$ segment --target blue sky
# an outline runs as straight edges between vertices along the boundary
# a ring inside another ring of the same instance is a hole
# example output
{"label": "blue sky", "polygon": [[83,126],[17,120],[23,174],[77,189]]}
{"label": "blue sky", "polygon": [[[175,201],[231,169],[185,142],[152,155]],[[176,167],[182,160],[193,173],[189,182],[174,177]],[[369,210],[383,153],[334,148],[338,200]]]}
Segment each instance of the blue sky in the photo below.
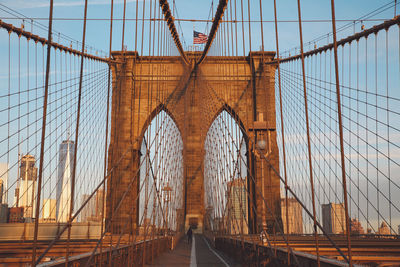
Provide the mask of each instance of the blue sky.
{"label": "blue sky", "polygon": [[[83,0],[55,0],[54,15],[54,31],[53,40],[69,47],[70,42],[57,33],[59,32],[75,40],[81,40],[82,36]],[[320,41],[315,43],[318,46],[326,44],[331,38],[327,39],[327,35],[331,30],[331,22],[307,22],[313,20],[330,20],[330,0],[320,1],[301,0],[304,42],[311,41],[317,37],[326,36]],[[87,51],[94,54],[96,50],[108,51],[109,39],[110,0],[89,0],[88,18],[97,20],[89,20],[87,26],[87,44],[95,49]],[[279,0],[278,5],[278,19],[282,21],[279,25],[280,48],[281,52],[299,46],[297,15],[297,0]],[[4,5],[30,18],[37,18],[36,22],[47,25],[49,1],[41,0],[34,1],[22,0],[0,0],[0,19],[19,27],[23,21],[10,18],[15,16],[6,13]],[[374,1],[336,0],[336,19],[341,20],[354,20],[392,1]],[[212,0],[195,1],[191,0],[175,0],[177,13],[173,11],[176,18],[185,19],[200,19],[205,20],[209,17]],[[273,0],[263,1],[264,39],[265,50],[275,50],[275,36],[273,20]],[[192,44],[193,25],[197,31],[207,32],[212,25],[204,22],[198,22],[182,21],[178,26],[182,42],[188,46]],[[134,50],[135,21],[134,23],[136,1],[127,0],[127,19],[125,40],[128,50]],[[113,34],[113,50],[121,50],[121,40],[123,0],[115,0],[115,6]],[[399,100],[398,81],[397,53],[395,57],[390,57],[390,65],[396,68],[390,68],[390,93]],[[11,87],[16,90],[17,82],[16,70],[17,46],[18,38],[13,34],[11,41],[12,49],[11,53],[14,60],[11,66],[13,76],[11,80]],[[260,22],[255,22],[251,24],[252,50],[260,50],[261,42],[260,35]],[[0,29],[0,49],[4,52],[0,54],[0,62],[7,62],[8,36],[6,31]],[[1,96],[5,96],[8,70],[4,64],[0,69],[0,84]],[[259,1],[252,0],[250,10],[252,20],[259,20],[260,14]],[[347,31],[339,32],[339,39],[356,32],[361,31],[361,22],[349,27]],[[370,18],[374,19],[391,19],[394,15],[394,8],[389,8],[383,12]],[[368,74],[361,74],[360,88],[364,87],[363,80],[374,83],[374,76],[369,74],[375,69],[371,67]],[[33,27],[33,33],[43,37],[47,37],[47,32],[36,24]],[[379,80],[385,71],[383,55],[379,54]],[[397,51],[398,39],[390,39],[389,51]],[[143,54],[148,54],[146,34],[148,30],[148,20],[144,27],[145,43]],[[22,68],[23,77],[22,88],[26,87],[26,67],[23,61]],[[350,87],[355,87],[355,79],[350,83],[345,76],[341,83]],[[246,55],[249,49],[247,23],[245,27]],[[367,28],[380,22],[380,20],[363,22]],[[244,19],[248,20],[247,0],[243,0],[245,5],[244,12]],[[238,26],[239,46],[243,37],[240,23]],[[30,20],[24,20],[26,30],[31,30]],[[23,46],[21,58],[25,61],[25,40]],[[337,21],[338,28],[350,22]],[[392,26],[392,36],[397,36],[397,28]],[[381,33],[379,44],[381,48],[383,40],[383,33]],[[305,49],[314,48],[314,42],[310,45],[306,45]],[[139,1],[139,10],[142,10],[143,1]],[[74,41],[73,46],[77,49],[81,48]],[[373,53],[371,44],[367,53]],[[214,0],[214,13],[218,2]],[[238,20],[242,14],[238,9]],[[147,11],[150,2],[146,1]],[[140,25],[139,40],[142,34]],[[173,1],[169,0],[171,7],[173,6]],[[236,4],[240,5],[240,1],[236,0]],[[354,74],[355,66],[351,66]],[[0,102],[1,107],[6,102]],[[343,69],[347,72],[349,67]],[[398,123],[393,125],[398,128]],[[296,53],[292,49],[291,54]],[[346,50],[344,54],[348,58]],[[78,73],[74,69],[74,75]],[[38,83],[41,84],[41,76]],[[368,114],[374,114],[373,110]],[[146,17],[150,16],[146,12]],[[65,18],[69,20],[59,20]],[[356,57],[353,52],[352,57]]]}
{"label": "blue sky", "polygon": [[[304,37],[305,42],[312,40],[317,37],[325,35],[331,30],[331,24],[327,22],[307,22],[307,20],[325,20],[331,18],[330,1],[319,1],[301,0]],[[77,40],[81,40],[82,30],[82,23],[84,4],[83,0],[68,1],[64,0],[54,0],[54,18],[66,18],[79,19],[72,21],[58,20],[54,21],[54,29],[67,35]],[[297,0],[282,0],[277,2],[278,19],[283,21],[279,25],[281,51],[298,46],[298,25],[295,20],[297,20]],[[354,20],[392,1],[358,1],[352,0],[348,1],[338,0],[336,4],[336,19],[341,20]],[[214,2],[214,13],[218,4],[218,0],[204,0],[200,1],[190,0],[175,0],[177,15],[174,11],[175,18],[188,19],[208,19],[212,2]],[[41,0],[34,1],[22,0],[3,0],[1,3],[29,17],[40,18],[48,18],[49,1]],[[87,44],[100,50],[108,51],[109,21],[96,20],[88,22],[87,35]],[[89,0],[88,18],[105,19],[110,18],[110,0]],[[206,22],[197,22],[184,21],[180,22],[183,32],[181,38],[182,44],[185,40],[186,45],[191,45],[193,25],[198,31],[206,31]],[[265,50],[275,50],[275,39],[273,23],[264,22],[264,31]],[[259,50],[261,45],[260,32],[260,23],[253,22],[252,27],[252,44],[253,50]],[[115,21],[113,33],[114,37],[113,50],[118,50],[121,46],[122,21]],[[262,1],[263,9],[263,21],[269,21],[273,20],[273,0]],[[126,27],[126,42],[129,51],[133,49],[134,21],[128,21]],[[252,20],[259,20],[260,14],[259,1],[250,1],[250,11]],[[132,0],[127,0],[127,8],[126,19],[135,19],[135,12],[136,2]],[[114,19],[122,19],[123,0],[115,0]],[[383,12],[371,18],[373,19],[391,19],[394,15],[394,8],[390,8]],[[355,30],[360,31],[362,27],[358,24],[338,36],[346,36]],[[380,23],[376,21],[364,21],[366,27]],[[247,1],[244,1],[244,19],[247,20]],[[3,19],[8,22],[19,26],[21,21]],[[33,31],[43,36],[48,35],[35,27]],[[0,9],[0,16],[3,18],[11,16]],[[238,10],[238,20],[241,16],[239,0],[237,0]],[[342,26],[350,22],[339,22],[336,27]],[[241,26],[238,24],[238,35],[241,36]],[[37,20],[46,25],[47,20]],[[26,28],[30,30],[30,24],[26,22]],[[139,11],[143,2],[139,1]],[[169,1],[172,9],[173,1]],[[246,38],[249,31],[245,30]],[[146,1],[147,8],[150,2]],[[57,40],[57,34],[53,37]],[[208,28],[212,27],[209,22]],[[245,29],[249,26],[245,25]]]}

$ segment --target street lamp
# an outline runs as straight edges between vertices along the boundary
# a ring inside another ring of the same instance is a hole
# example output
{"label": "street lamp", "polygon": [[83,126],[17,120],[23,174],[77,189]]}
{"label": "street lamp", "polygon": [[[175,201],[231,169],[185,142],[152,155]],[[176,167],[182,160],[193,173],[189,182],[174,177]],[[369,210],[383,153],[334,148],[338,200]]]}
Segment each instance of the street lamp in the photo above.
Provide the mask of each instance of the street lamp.
{"label": "street lamp", "polygon": [[257,140],[257,148],[262,151],[264,151],[266,147],[266,143],[267,144],[264,138],[261,138]]}
{"label": "street lamp", "polygon": [[162,190],[164,193],[164,200],[166,204],[166,209],[165,213],[166,221],[166,229],[165,234],[166,236],[169,228],[168,225],[168,217],[169,203],[171,199],[171,195],[172,189],[169,185],[169,183],[167,183],[167,187],[166,185]]}
{"label": "street lamp", "polygon": [[256,148],[254,152],[255,156],[261,161],[261,185],[262,207],[262,230],[267,230],[266,212],[265,193],[265,186],[264,163],[264,158],[268,157],[272,152],[271,132],[276,130],[273,128],[268,128],[267,122],[263,119],[263,113],[259,113],[259,117],[258,121],[254,121],[253,128],[250,128],[250,131],[254,131],[254,133]]}

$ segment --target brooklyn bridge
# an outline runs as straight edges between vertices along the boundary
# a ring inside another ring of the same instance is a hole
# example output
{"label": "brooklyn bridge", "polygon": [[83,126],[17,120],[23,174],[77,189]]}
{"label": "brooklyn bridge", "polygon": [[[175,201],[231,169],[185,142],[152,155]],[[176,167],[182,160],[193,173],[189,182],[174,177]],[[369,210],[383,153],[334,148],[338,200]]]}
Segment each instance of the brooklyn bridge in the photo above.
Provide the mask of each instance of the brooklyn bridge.
{"label": "brooklyn bridge", "polygon": [[398,1],[339,2],[331,1],[222,0],[196,1],[147,0],[10,1],[0,2],[0,266],[400,266],[400,18],[397,14]]}

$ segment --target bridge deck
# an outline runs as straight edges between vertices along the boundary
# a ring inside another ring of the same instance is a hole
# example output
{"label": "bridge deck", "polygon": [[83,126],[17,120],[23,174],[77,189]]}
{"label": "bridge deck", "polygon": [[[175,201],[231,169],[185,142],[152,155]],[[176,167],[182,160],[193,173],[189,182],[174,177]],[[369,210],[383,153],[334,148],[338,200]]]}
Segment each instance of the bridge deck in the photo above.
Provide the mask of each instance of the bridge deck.
{"label": "bridge deck", "polygon": [[186,238],[182,238],[182,239],[174,250],[166,252],[162,254],[151,264],[145,265],[149,267],[162,266],[171,266],[175,267],[188,266],[192,267],[197,266],[205,266],[209,267],[214,266],[219,266],[223,267],[228,266],[240,266],[221,252],[214,249],[209,242],[205,238],[203,235],[195,235],[191,244],[188,244]]}
{"label": "bridge deck", "polygon": [[[374,236],[352,236],[352,256],[353,262],[357,264],[367,265],[382,264],[379,266],[400,266],[400,239],[388,236],[384,237]],[[256,254],[259,256],[259,260],[265,260],[268,256],[268,247],[276,257],[282,260],[287,258],[286,249],[287,245],[282,236],[277,236],[270,238],[270,247],[269,247],[265,238],[263,243],[259,236],[255,235],[248,235],[242,239],[238,236],[218,237],[216,239],[217,247],[223,250],[230,255],[242,261],[248,259],[249,255]],[[303,266],[308,266],[304,263],[313,262],[316,260],[316,246],[312,236],[290,235],[289,240],[290,247],[296,253],[298,260],[303,261],[299,264]],[[341,262],[344,263],[343,258],[326,238],[327,237],[319,236],[319,252],[324,260],[340,260],[328,266],[341,266]],[[331,237],[344,254],[347,256],[347,246],[345,236],[336,235]]]}

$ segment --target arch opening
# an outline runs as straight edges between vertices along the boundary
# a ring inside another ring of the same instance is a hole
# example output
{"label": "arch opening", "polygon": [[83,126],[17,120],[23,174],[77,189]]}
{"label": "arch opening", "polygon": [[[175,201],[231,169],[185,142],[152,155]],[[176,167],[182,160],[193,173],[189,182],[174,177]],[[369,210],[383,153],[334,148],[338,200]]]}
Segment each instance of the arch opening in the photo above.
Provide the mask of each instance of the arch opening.
{"label": "arch opening", "polygon": [[215,119],[212,123],[206,135],[204,146],[204,183],[206,215],[205,218],[205,227],[213,231],[223,232],[231,234],[245,234],[249,233],[249,203],[250,198],[249,189],[247,147],[247,137],[239,120],[230,114],[225,107]]}
{"label": "arch opening", "polygon": [[179,230],[183,222],[183,192],[184,188],[183,183],[183,141],[179,130],[176,124],[170,115],[162,109],[151,121],[143,135],[141,146],[140,167],[139,202],[138,222],[139,228],[144,234],[148,234],[152,231],[161,232],[174,232]]}

